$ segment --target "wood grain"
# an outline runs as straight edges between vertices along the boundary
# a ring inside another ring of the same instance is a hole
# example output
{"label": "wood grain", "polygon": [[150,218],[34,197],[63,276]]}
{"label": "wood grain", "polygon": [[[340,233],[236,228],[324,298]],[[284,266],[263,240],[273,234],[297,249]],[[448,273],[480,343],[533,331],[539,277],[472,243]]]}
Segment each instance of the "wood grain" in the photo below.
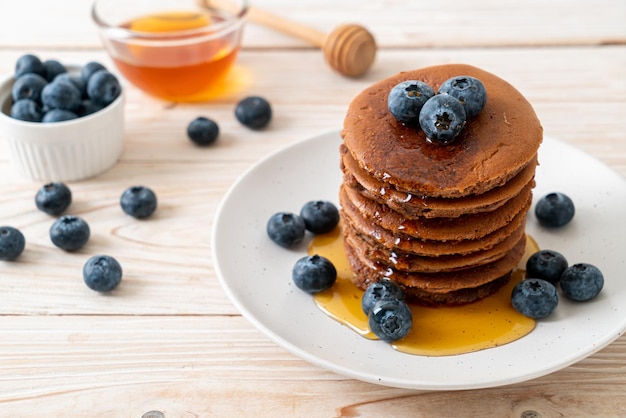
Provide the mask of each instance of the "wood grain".
{"label": "wood grain", "polygon": [[[560,371],[519,384],[475,391],[431,392],[389,388],[356,381],[315,366],[280,348],[242,317],[221,288],[211,260],[210,232],[217,207],[232,183],[259,159],[293,142],[329,131],[339,131],[350,99],[369,84],[402,70],[443,63],[462,62],[480,66],[505,78],[531,100],[547,135],[580,148],[626,177],[626,26],[626,3],[607,0],[542,2],[538,0],[505,5],[490,0],[426,2],[331,0],[293,2],[258,0],[255,4],[325,32],[344,22],[361,23],[374,33],[380,48],[373,68],[363,79],[347,79],[327,69],[320,51],[278,33],[250,24],[228,91],[219,100],[198,104],[174,104],[150,98],[127,84],[125,147],[120,163],[100,177],[70,184],[75,198],[70,210],[89,221],[93,235],[87,246],[75,253],[65,253],[52,246],[47,233],[53,219],[36,210],[33,200],[40,183],[21,178],[10,165],[4,143],[0,140],[0,223],[20,227],[27,237],[26,251],[15,263],[0,262],[0,417],[58,416],[77,417],[140,417],[150,411],[160,411],[167,417],[283,416],[306,417],[430,417],[471,416],[533,417],[626,416],[626,336],[593,355]],[[10,75],[16,58],[26,52],[75,64],[98,60],[113,68],[88,17],[89,1],[67,0],[62,8],[41,0],[0,3],[0,76]],[[109,295],[95,294],[82,284],[81,265],[94,253],[108,253],[120,259],[126,272],[121,286]],[[136,184],[149,185],[159,196],[159,209],[153,218],[140,222],[121,213],[118,198],[126,187]],[[275,117],[266,131],[250,131],[236,122],[233,112],[236,101],[254,93],[271,101]],[[185,137],[186,124],[200,114],[219,122],[222,136],[214,147],[197,148]]]}

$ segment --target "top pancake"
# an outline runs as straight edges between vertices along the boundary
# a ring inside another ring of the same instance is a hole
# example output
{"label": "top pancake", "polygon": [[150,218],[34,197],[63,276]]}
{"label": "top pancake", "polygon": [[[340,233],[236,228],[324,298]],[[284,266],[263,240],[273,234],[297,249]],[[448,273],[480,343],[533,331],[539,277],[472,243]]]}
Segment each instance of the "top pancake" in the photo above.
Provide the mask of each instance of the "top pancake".
{"label": "top pancake", "polygon": [[[428,197],[461,197],[473,194],[480,194],[503,184],[520,172],[535,156],[543,137],[543,129],[531,105],[512,85],[492,74],[472,66],[457,64],[448,64],[400,73],[374,84],[355,97],[349,106],[342,133],[343,140],[350,153],[363,169],[375,178],[392,184],[400,191]],[[407,80],[419,80],[428,84],[436,91],[443,82],[454,76],[471,76],[479,79],[486,88],[487,100],[484,108],[478,115],[468,121],[461,133],[452,144],[444,145],[429,143],[421,130],[405,126],[391,115],[387,107],[388,92],[399,82]]]}

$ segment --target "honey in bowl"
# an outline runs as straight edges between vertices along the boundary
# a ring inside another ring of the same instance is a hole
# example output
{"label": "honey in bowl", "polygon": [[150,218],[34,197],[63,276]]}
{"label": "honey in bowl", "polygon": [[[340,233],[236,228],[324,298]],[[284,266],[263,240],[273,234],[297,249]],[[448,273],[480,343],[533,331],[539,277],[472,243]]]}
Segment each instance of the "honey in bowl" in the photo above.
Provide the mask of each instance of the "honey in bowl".
{"label": "honey in bowl", "polygon": [[[496,293],[482,300],[467,305],[451,307],[427,307],[411,305],[413,317],[413,328],[406,337],[391,344],[395,350],[411,354],[430,356],[456,355],[494,347],[514,341],[530,333],[535,328],[535,321],[518,313],[512,306],[510,301],[512,289],[524,276],[525,263],[529,256],[538,250],[537,244],[531,237],[527,237],[526,251],[516,270],[514,270],[510,282]],[[308,249],[309,254],[318,254],[331,260],[337,269],[337,280],[332,288],[316,294],[314,298],[318,307],[329,316],[366,338],[373,339],[377,338],[369,329],[368,320],[361,307],[362,290],[358,289],[351,281],[352,273],[344,250],[341,230],[339,226],[332,232],[314,237]]]}
{"label": "honey in bowl", "polygon": [[167,100],[179,102],[192,102],[203,101],[223,94],[228,87],[226,80],[235,61],[239,48],[240,30],[223,33],[223,26],[236,17],[220,12],[182,12],[174,11],[140,16],[119,26],[138,36],[129,39],[109,40],[111,56],[118,69],[127,80],[148,94]]}

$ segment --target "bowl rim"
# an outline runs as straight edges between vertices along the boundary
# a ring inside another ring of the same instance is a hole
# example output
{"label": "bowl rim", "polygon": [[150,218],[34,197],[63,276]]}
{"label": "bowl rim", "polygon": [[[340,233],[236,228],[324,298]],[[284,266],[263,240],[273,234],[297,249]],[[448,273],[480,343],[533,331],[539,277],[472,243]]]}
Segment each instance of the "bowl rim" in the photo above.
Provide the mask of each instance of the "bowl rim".
{"label": "bowl rim", "polygon": [[[148,32],[138,31],[126,28],[107,22],[98,12],[98,7],[104,0],[95,0],[91,9],[91,17],[102,33],[105,33],[107,38],[116,39],[125,39],[143,41],[158,41],[162,42],[186,40],[189,41],[189,38],[204,37],[208,36],[213,37],[218,37],[222,36],[224,32],[231,32],[239,27],[244,23],[249,11],[248,0],[241,0],[241,6],[236,13],[228,13],[236,18],[204,27],[181,31],[169,32]],[[218,7],[211,7],[208,0],[200,0],[196,2],[200,8],[222,10]]]}

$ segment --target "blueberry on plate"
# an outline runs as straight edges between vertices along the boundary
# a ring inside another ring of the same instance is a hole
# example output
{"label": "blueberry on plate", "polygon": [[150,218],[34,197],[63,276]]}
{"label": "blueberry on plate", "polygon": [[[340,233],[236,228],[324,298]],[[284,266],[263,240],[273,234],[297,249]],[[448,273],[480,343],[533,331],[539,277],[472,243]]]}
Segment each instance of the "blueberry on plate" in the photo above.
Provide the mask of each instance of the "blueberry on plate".
{"label": "blueberry on plate", "polygon": [[71,120],[79,118],[78,117],[77,113],[68,110],[60,109],[52,109],[45,113],[41,121],[43,123],[52,123],[66,121]]}
{"label": "blueberry on plate", "polygon": [[0,260],[5,261],[11,261],[17,258],[23,251],[25,247],[25,239],[23,234],[16,228],[9,226],[0,226]]}
{"label": "blueberry on plate", "polygon": [[553,284],[545,280],[532,278],[520,281],[512,290],[511,301],[514,308],[521,314],[534,319],[539,319],[544,318],[551,314],[557,306],[559,300],[556,288]]}
{"label": "blueberry on plate", "polygon": [[68,208],[72,201],[72,196],[71,191],[67,185],[61,182],[52,182],[46,184],[40,188],[36,194],[35,199],[36,207],[43,212],[54,216],[62,213]]}
{"label": "blueberry on plate", "polygon": [[48,82],[50,82],[54,80],[56,76],[60,74],[67,73],[67,69],[62,63],[57,60],[50,59],[43,62],[43,65],[45,69],[45,77]]}
{"label": "blueberry on plate", "polygon": [[98,62],[93,61],[87,63],[81,68],[81,72],[80,74],[82,79],[85,84],[87,84],[92,75],[96,72],[102,70],[106,70],[106,67],[102,64]]}
{"label": "blueberry on plate", "polygon": [[590,300],[596,297],[602,289],[604,285],[604,278],[602,273],[596,266],[585,263],[579,263],[571,266],[566,269],[561,276],[560,285],[564,295],[569,299],[576,301],[585,301]]}
{"label": "blueberry on plate", "polygon": [[367,315],[369,314],[373,306],[379,301],[383,299],[393,299],[404,300],[405,296],[403,290],[395,283],[389,280],[380,280],[382,281],[375,282],[369,285],[363,294],[361,302],[363,312]]}
{"label": "blueberry on plate", "polygon": [[79,216],[71,215],[64,215],[57,219],[52,225],[49,232],[50,238],[54,245],[66,251],[74,251],[79,249],[85,245],[88,241],[90,236],[90,228],[86,221]]}
{"label": "blueberry on plate", "polygon": [[388,97],[388,109],[393,116],[399,121],[410,126],[417,126],[420,112],[427,100],[434,96],[434,90],[426,83],[416,80],[408,80],[399,83],[390,90]]}
{"label": "blueberry on plate", "polygon": [[324,257],[317,255],[301,257],[295,264],[292,271],[292,278],[297,287],[306,292],[312,294],[326,290],[332,287],[336,280],[337,272],[331,261]]}
{"label": "blueberry on plate", "polygon": [[153,214],[157,207],[157,198],[155,193],[150,188],[143,186],[131,186],[124,191],[120,199],[120,204],[123,211],[130,216],[140,219],[147,218]]}
{"label": "blueberry on plate", "polygon": [[412,327],[412,311],[404,301],[396,299],[382,299],[373,305],[368,318],[368,323],[371,331],[379,338],[384,341],[391,342],[401,339],[408,335]]}
{"label": "blueberry on plate", "polygon": [[107,255],[97,255],[90,258],[83,266],[83,278],[86,285],[92,290],[100,292],[107,292],[113,290],[120,282],[122,278],[122,267],[116,259]]}
{"label": "blueberry on plate", "polygon": [[89,79],[86,87],[87,95],[91,101],[98,105],[105,107],[112,103],[121,93],[122,88],[116,76],[106,70],[99,70],[92,74]]}
{"label": "blueberry on plate", "polygon": [[315,234],[320,234],[329,232],[333,230],[339,222],[339,212],[336,206],[332,202],[319,200],[311,201],[304,204],[301,210],[300,215],[304,222],[307,230],[308,230]]}
{"label": "blueberry on plate", "polygon": [[44,87],[47,83],[46,79],[39,75],[34,73],[27,73],[16,79],[12,87],[12,97],[14,102],[15,102],[21,99],[29,99],[39,103],[41,98],[41,94]]}
{"label": "blueberry on plate", "polygon": [[292,248],[299,244],[304,238],[306,231],[306,227],[303,219],[297,214],[286,212],[280,212],[271,216],[268,221],[266,228],[266,231],[270,239],[277,244],[285,248]]}
{"label": "blueberry on plate", "polygon": [[11,107],[10,114],[12,118],[24,121],[31,122],[40,122],[42,119],[42,113],[41,108],[35,101],[28,99],[22,99],[13,103]]}
{"label": "blueberry on plate", "polygon": [[257,96],[251,96],[241,100],[235,107],[235,116],[238,121],[245,126],[252,129],[260,129],[265,127],[270,122],[272,115],[272,109],[270,103],[264,98]]}
{"label": "blueberry on plate", "polygon": [[189,139],[197,145],[201,146],[205,146],[215,143],[219,135],[219,127],[216,122],[205,117],[200,116],[189,123],[187,127],[187,135]]}
{"label": "blueberry on plate", "polygon": [[466,122],[466,115],[463,105],[455,98],[449,95],[442,94],[433,96],[423,106],[419,116],[419,124],[429,141],[434,143],[445,144],[451,143],[459,134],[463,128]]}
{"label": "blueberry on plate", "polygon": [[18,78],[23,75],[27,73],[34,73],[39,75],[45,78],[46,71],[44,65],[40,59],[36,56],[32,54],[25,54],[18,58],[16,62],[14,74],[15,78]]}
{"label": "blueberry on plate", "polygon": [[56,80],[45,85],[41,94],[41,99],[43,106],[49,109],[61,109],[75,111],[80,106],[82,98],[79,89],[72,83],[62,80]]}
{"label": "blueberry on plate", "polygon": [[447,94],[454,97],[459,100],[464,107],[466,114],[466,118],[469,119],[477,115],[483,108],[487,99],[486,89],[481,81],[473,77],[467,76],[457,76],[447,80],[439,87],[438,94]]}
{"label": "blueberry on plate", "polygon": [[553,192],[542,197],[537,203],[535,207],[535,215],[541,225],[549,227],[560,227],[565,225],[573,219],[575,212],[575,207],[573,201],[565,194],[558,192]]}
{"label": "blueberry on plate", "polygon": [[558,283],[562,274],[568,266],[568,261],[562,254],[556,251],[545,249],[536,252],[529,257],[526,264],[526,278],[535,278],[545,280],[555,285]]}

